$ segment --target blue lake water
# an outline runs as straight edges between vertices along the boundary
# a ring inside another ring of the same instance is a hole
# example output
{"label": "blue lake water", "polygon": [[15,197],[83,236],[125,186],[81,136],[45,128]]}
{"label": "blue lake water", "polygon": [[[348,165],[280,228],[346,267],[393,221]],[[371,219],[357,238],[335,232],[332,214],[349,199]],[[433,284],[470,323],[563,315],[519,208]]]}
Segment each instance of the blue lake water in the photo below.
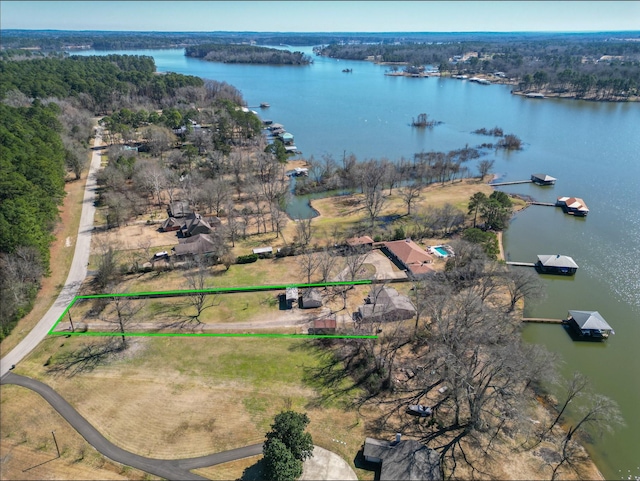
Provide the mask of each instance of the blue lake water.
{"label": "blue lake water", "polygon": [[[640,357],[637,352],[640,336],[640,103],[603,103],[550,99],[528,99],[510,94],[510,86],[485,86],[458,79],[384,77],[386,67],[364,62],[315,57],[313,65],[298,67],[257,66],[214,63],[185,57],[182,49],[108,52],[82,51],[82,55],[120,53],[153,56],[159,71],[172,71],[226,82],[238,88],[252,109],[264,101],[271,105],[259,115],[285,125],[304,157],[330,155],[340,161],[345,152],[361,158],[412,158],[417,151],[446,151],[496,140],[471,133],[474,129],[500,127],[524,140],[523,151],[492,153],[488,158],[495,160],[494,170],[503,181],[528,179],[532,173],[544,172],[559,179],[552,188],[526,184],[504,187],[504,191],[529,195],[539,201],[552,202],[559,196],[581,196],[591,210],[587,219],[572,218],[556,208],[531,206],[517,215],[503,238],[510,260],[534,262],[537,254],[563,254],[572,256],[580,267],[574,278],[544,276],[548,297],[536,305],[526,306],[527,317],[562,318],[569,309],[598,310],[617,332],[604,344],[573,342],[559,325],[527,325],[523,335],[527,341],[546,345],[549,350],[560,353],[563,359],[562,371],[569,374],[577,369],[590,377],[596,390],[618,401],[627,426],[595,440],[588,450],[607,479],[626,479],[627,471],[640,476]],[[415,129],[409,123],[422,112],[443,123],[431,129]],[[353,73],[342,73],[343,68],[353,69]],[[311,54],[311,47],[298,49]],[[475,174],[475,164],[468,164]]]}

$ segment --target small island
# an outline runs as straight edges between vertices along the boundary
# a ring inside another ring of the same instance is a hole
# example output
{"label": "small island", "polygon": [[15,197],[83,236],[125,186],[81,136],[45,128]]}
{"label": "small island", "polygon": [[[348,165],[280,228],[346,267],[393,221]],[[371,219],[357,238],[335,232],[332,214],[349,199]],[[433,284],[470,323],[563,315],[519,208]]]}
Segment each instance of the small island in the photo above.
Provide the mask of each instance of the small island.
{"label": "small island", "polygon": [[240,44],[204,44],[202,45],[190,46],[185,49],[185,56],[204,59],[210,61],[226,63],[260,64],[279,65],[307,65],[312,63],[312,58],[299,51],[291,52],[291,51],[272,48]]}

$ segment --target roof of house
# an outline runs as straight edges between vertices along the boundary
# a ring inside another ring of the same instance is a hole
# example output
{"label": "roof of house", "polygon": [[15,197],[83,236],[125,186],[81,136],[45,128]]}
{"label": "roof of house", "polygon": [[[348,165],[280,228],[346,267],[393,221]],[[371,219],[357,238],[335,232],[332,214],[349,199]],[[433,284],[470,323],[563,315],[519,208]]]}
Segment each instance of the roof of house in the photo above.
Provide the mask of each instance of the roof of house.
{"label": "roof of house", "polygon": [[585,203],[581,198],[569,197],[558,197],[557,201],[563,203],[569,208],[582,211],[589,211],[589,210]]}
{"label": "roof of house", "polygon": [[548,182],[557,180],[557,179],[546,174],[540,173],[535,173],[537,174],[532,174],[532,177],[535,178],[539,179],[543,181]]}
{"label": "roof of house", "polygon": [[176,201],[169,204],[170,211],[172,217],[180,217],[185,216],[193,212],[189,205],[188,201]]}
{"label": "roof of house", "polygon": [[373,244],[373,239],[369,236],[363,236],[350,238],[346,240],[347,245],[351,246],[366,245]]}
{"label": "roof of house", "polygon": [[569,310],[569,316],[574,319],[578,326],[582,329],[607,330],[613,331],[613,329],[599,313],[598,311],[589,311]]}
{"label": "roof of house", "polygon": [[179,239],[179,244],[173,248],[176,255],[189,255],[204,254],[216,251],[219,247],[218,243],[214,241],[210,235],[206,234],[198,234],[191,237]]}
{"label": "roof of house", "polygon": [[314,329],[335,329],[336,327],[336,320],[334,319],[322,319],[318,320],[314,320],[313,325]]}
{"label": "roof of house", "polygon": [[186,220],[182,219],[177,219],[173,217],[170,217],[164,221],[161,226],[164,230],[174,227],[181,227],[185,224]]}
{"label": "roof of house", "polygon": [[409,239],[395,241],[385,242],[384,245],[399,261],[403,263],[408,270],[414,274],[424,274],[432,271],[433,269],[426,265],[433,262],[433,257],[423,249],[410,239]]}
{"label": "roof of house", "polygon": [[386,286],[375,286],[369,293],[368,297],[369,303],[363,305],[359,307],[359,313],[364,319],[378,316],[382,317],[387,314],[399,313],[397,311],[405,311],[407,314],[406,318],[411,318],[416,312],[415,308],[408,297],[400,294],[394,289]]}
{"label": "roof of house", "polygon": [[364,446],[364,455],[382,459],[382,464],[379,479],[383,481],[392,480],[441,480],[440,457],[436,451],[414,440],[405,440],[397,442],[392,442],[370,438],[366,438]]}
{"label": "roof of house", "polygon": [[201,227],[210,232],[211,231],[211,227],[207,221],[198,213],[191,213],[187,219],[182,229],[186,234],[190,235],[196,228]]}
{"label": "roof of house", "polygon": [[556,255],[537,255],[538,259],[541,264],[546,267],[571,268],[578,268],[577,264],[571,257],[558,254]]}

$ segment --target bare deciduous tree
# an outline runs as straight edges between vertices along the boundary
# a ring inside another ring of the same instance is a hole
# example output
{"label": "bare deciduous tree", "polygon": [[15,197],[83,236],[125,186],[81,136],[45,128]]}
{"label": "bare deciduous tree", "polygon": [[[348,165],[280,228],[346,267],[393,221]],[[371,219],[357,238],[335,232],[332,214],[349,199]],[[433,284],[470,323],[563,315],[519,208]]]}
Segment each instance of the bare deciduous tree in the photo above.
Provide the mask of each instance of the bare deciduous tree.
{"label": "bare deciduous tree", "polygon": [[301,254],[297,256],[298,265],[300,270],[301,274],[306,277],[307,283],[311,283],[311,279],[313,275],[318,269],[320,265],[320,260],[319,256],[312,251],[307,249],[305,249]]}
{"label": "bare deciduous tree", "polygon": [[407,207],[407,216],[411,215],[412,206],[413,206],[416,200],[420,198],[420,194],[422,187],[418,182],[412,182],[400,189],[400,195],[404,202]]}

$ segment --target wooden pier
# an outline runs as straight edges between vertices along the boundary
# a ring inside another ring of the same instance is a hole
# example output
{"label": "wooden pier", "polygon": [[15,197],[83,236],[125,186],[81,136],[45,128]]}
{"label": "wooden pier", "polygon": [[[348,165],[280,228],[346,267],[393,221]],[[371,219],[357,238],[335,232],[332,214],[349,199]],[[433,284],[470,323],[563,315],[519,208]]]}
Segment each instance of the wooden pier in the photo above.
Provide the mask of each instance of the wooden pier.
{"label": "wooden pier", "polygon": [[561,324],[565,323],[565,320],[561,319],[538,318],[537,318],[522,318],[522,322],[533,323],[544,323]]}
{"label": "wooden pier", "polygon": [[503,182],[495,183],[489,183],[490,186],[499,186],[512,185],[519,184],[532,183],[532,180],[520,180],[516,181]]}
{"label": "wooden pier", "polygon": [[526,201],[527,205],[534,205],[545,206],[556,207],[558,206],[554,203],[549,203],[533,201]]}
{"label": "wooden pier", "polygon": [[517,266],[530,267],[535,267],[535,265],[534,263],[522,262],[515,262],[507,261],[506,264],[509,265]]}

